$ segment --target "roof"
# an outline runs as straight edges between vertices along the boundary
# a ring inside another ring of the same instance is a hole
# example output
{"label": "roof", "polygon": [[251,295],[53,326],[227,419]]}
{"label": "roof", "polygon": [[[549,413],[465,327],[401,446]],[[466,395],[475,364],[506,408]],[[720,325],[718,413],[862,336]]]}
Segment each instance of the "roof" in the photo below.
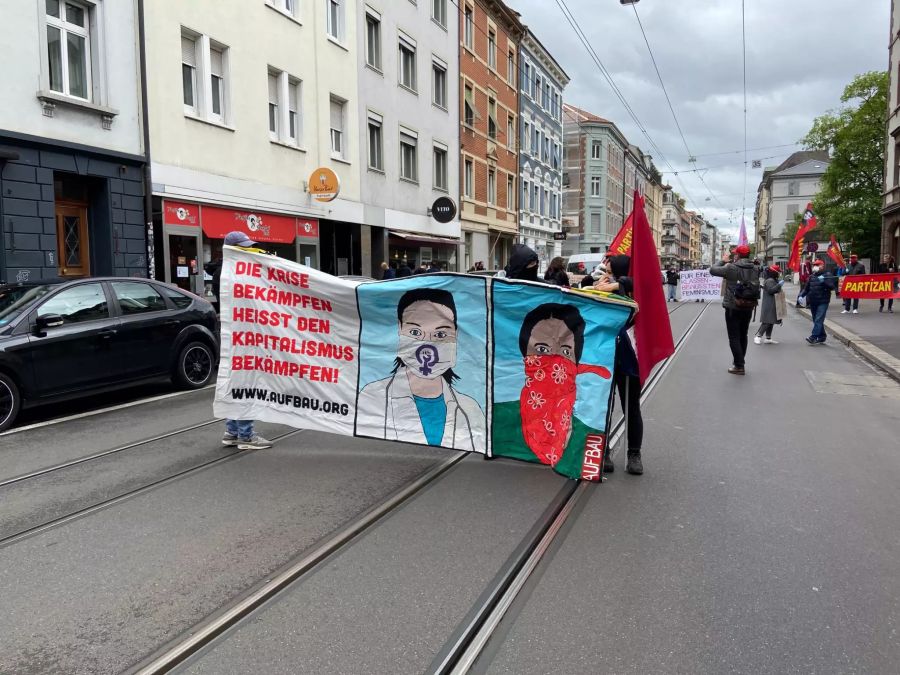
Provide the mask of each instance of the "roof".
{"label": "roof", "polygon": [[784,177],[806,175],[819,175],[824,174],[830,162],[827,160],[812,159],[773,173],[771,177]]}
{"label": "roof", "polygon": [[576,122],[592,122],[609,124],[613,124],[611,121],[584,110],[576,107],[568,103],[564,103],[564,113],[567,113],[572,120]]}
{"label": "roof", "polygon": [[776,167],[775,173],[791,168],[811,160],[825,161],[829,161],[830,158],[827,150],[807,150],[792,153],[786,160]]}

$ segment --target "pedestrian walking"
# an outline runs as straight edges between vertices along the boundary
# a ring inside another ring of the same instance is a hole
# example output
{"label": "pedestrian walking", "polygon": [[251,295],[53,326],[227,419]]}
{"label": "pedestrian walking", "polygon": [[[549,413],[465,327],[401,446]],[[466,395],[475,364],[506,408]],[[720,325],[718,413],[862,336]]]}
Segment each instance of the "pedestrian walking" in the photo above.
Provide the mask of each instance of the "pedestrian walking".
{"label": "pedestrian walking", "polygon": [[[898,273],[898,268],[895,259],[891,255],[887,253],[883,255],[882,262],[878,264],[877,273]],[[888,298],[888,312],[893,314],[893,298]],[[884,312],[885,300],[883,297],[880,302],[879,312]]]}
{"label": "pedestrian walking", "polygon": [[[622,328],[617,337],[615,359],[614,384],[618,391],[621,405],[627,415],[628,427],[626,472],[635,475],[643,475],[642,455],[643,423],[640,405],[641,389],[637,357],[627,331],[630,324]],[[592,286],[597,290],[616,293],[633,299],[633,278],[629,276],[631,259],[628,255],[615,255],[606,260],[606,273]],[[614,473],[614,464],[608,451],[604,457],[603,472]]]}
{"label": "pedestrian walking", "polygon": [[670,302],[676,302],[676,291],[679,278],[680,280],[680,275],[674,266],[666,271],[666,283],[669,287],[668,300]]}
{"label": "pedestrian walking", "polygon": [[[225,419],[225,432],[222,439],[222,446],[235,446],[240,450],[258,450],[272,447],[273,443],[256,433],[253,420]],[[227,234],[224,241],[225,245],[237,247],[256,253],[268,253],[262,249],[256,248],[256,243],[249,238],[245,233],[238,231],[233,231]]]}
{"label": "pedestrian walking", "polygon": [[836,287],[835,278],[824,275],[824,265],[821,260],[816,260],[813,265],[812,271],[810,276],[801,292],[811,313],[813,321],[813,328],[810,336],[806,338],[807,343],[811,345],[825,344],[827,337],[824,326],[826,316],[832,293]]}
{"label": "pedestrian walking", "polygon": [[772,337],[774,325],[781,325],[786,312],[786,304],[782,288],[784,280],[780,279],[781,269],[778,265],[771,265],[765,271],[765,280],[762,286],[762,295],[760,316],[761,324],[754,338],[754,344],[779,344]]}
{"label": "pedestrian walking", "polygon": [[396,278],[396,271],[394,268],[394,262],[389,265],[386,261],[381,263],[382,275],[383,280]]}
{"label": "pedestrian walking", "polygon": [[745,375],[745,360],[749,336],[749,329],[754,309],[757,305],[760,296],[759,269],[749,258],[750,252],[749,245],[739,245],[734,251],[736,262],[730,263],[723,261],[719,265],[711,267],[709,271],[712,276],[722,277],[725,281],[725,291],[722,304],[725,310],[725,319],[730,348],[734,362],[727,372],[737,375]]}
{"label": "pedestrian walking", "polygon": [[[856,254],[852,254],[847,268],[846,275],[853,275],[866,274],[866,270],[864,265],[860,263]],[[851,313],[851,302],[852,304],[852,314],[858,314],[859,298],[845,298],[843,301],[843,307],[842,314]]]}
{"label": "pedestrian walking", "polygon": [[406,260],[402,260],[397,270],[396,274],[396,278],[402,278],[411,276],[412,271],[408,264]]}
{"label": "pedestrian walking", "polygon": [[561,257],[555,257],[550,262],[544,275],[544,279],[547,283],[563,287],[569,287],[569,279],[565,267],[565,259]]}

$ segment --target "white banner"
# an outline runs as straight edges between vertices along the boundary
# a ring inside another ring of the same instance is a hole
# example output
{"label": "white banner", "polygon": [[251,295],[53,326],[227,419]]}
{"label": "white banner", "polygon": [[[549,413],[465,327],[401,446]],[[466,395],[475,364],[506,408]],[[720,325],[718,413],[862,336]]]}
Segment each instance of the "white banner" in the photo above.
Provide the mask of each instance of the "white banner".
{"label": "white banner", "polygon": [[681,292],[681,300],[716,300],[721,298],[721,278],[711,276],[707,270],[691,270],[680,272]]}

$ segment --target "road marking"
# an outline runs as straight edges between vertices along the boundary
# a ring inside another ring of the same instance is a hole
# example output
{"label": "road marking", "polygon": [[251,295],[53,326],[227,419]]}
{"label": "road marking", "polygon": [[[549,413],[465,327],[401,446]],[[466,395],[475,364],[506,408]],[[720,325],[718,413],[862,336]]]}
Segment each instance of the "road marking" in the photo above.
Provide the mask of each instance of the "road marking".
{"label": "road marking", "polygon": [[216,384],[211,384],[199,389],[169,393],[148,398],[77,414],[15,428],[4,432],[0,433],[0,437],[10,435],[21,432],[74,420],[84,418],[128,408],[152,402],[174,398],[214,388]]}

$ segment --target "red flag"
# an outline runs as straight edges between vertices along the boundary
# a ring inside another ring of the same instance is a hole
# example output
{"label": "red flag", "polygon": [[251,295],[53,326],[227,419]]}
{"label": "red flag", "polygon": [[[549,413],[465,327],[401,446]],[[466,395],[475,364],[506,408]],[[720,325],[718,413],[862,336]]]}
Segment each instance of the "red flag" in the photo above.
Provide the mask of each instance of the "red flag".
{"label": "red flag", "polygon": [[634,287],[634,298],[638,305],[639,310],[636,316],[634,329],[641,386],[644,383],[655,365],[674,353],[674,343],[663,288],[660,282],[660,262],[648,219],[642,207],[640,195],[635,191],[634,196],[633,241],[631,261],[631,271]]}
{"label": "red flag", "polygon": [[828,254],[837,265],[837,266],[842,268],[846,267],[841,248],[838,242],[837,242],[834,233],[831,236],[831,242],[827,250]]}
{"label": "red flag", "polygon": [[[620,230],[608,248],[608,255],[631,255],[632,251],[633,237],[633,224],[634,210],[628,216]],[[645,200],[641,195],[641,210],[644,210]]]}
{"label": "red flag", "polygon": [[799,272],[800,268],[802,252],[804,245],[804,238],[807,233],[816,228],[817,224],[817,220],[812,209],[812,203],[808,203],[803,218],[803,224],[799,227],[791,246],[790,256],[788,266],[793,272]]}

